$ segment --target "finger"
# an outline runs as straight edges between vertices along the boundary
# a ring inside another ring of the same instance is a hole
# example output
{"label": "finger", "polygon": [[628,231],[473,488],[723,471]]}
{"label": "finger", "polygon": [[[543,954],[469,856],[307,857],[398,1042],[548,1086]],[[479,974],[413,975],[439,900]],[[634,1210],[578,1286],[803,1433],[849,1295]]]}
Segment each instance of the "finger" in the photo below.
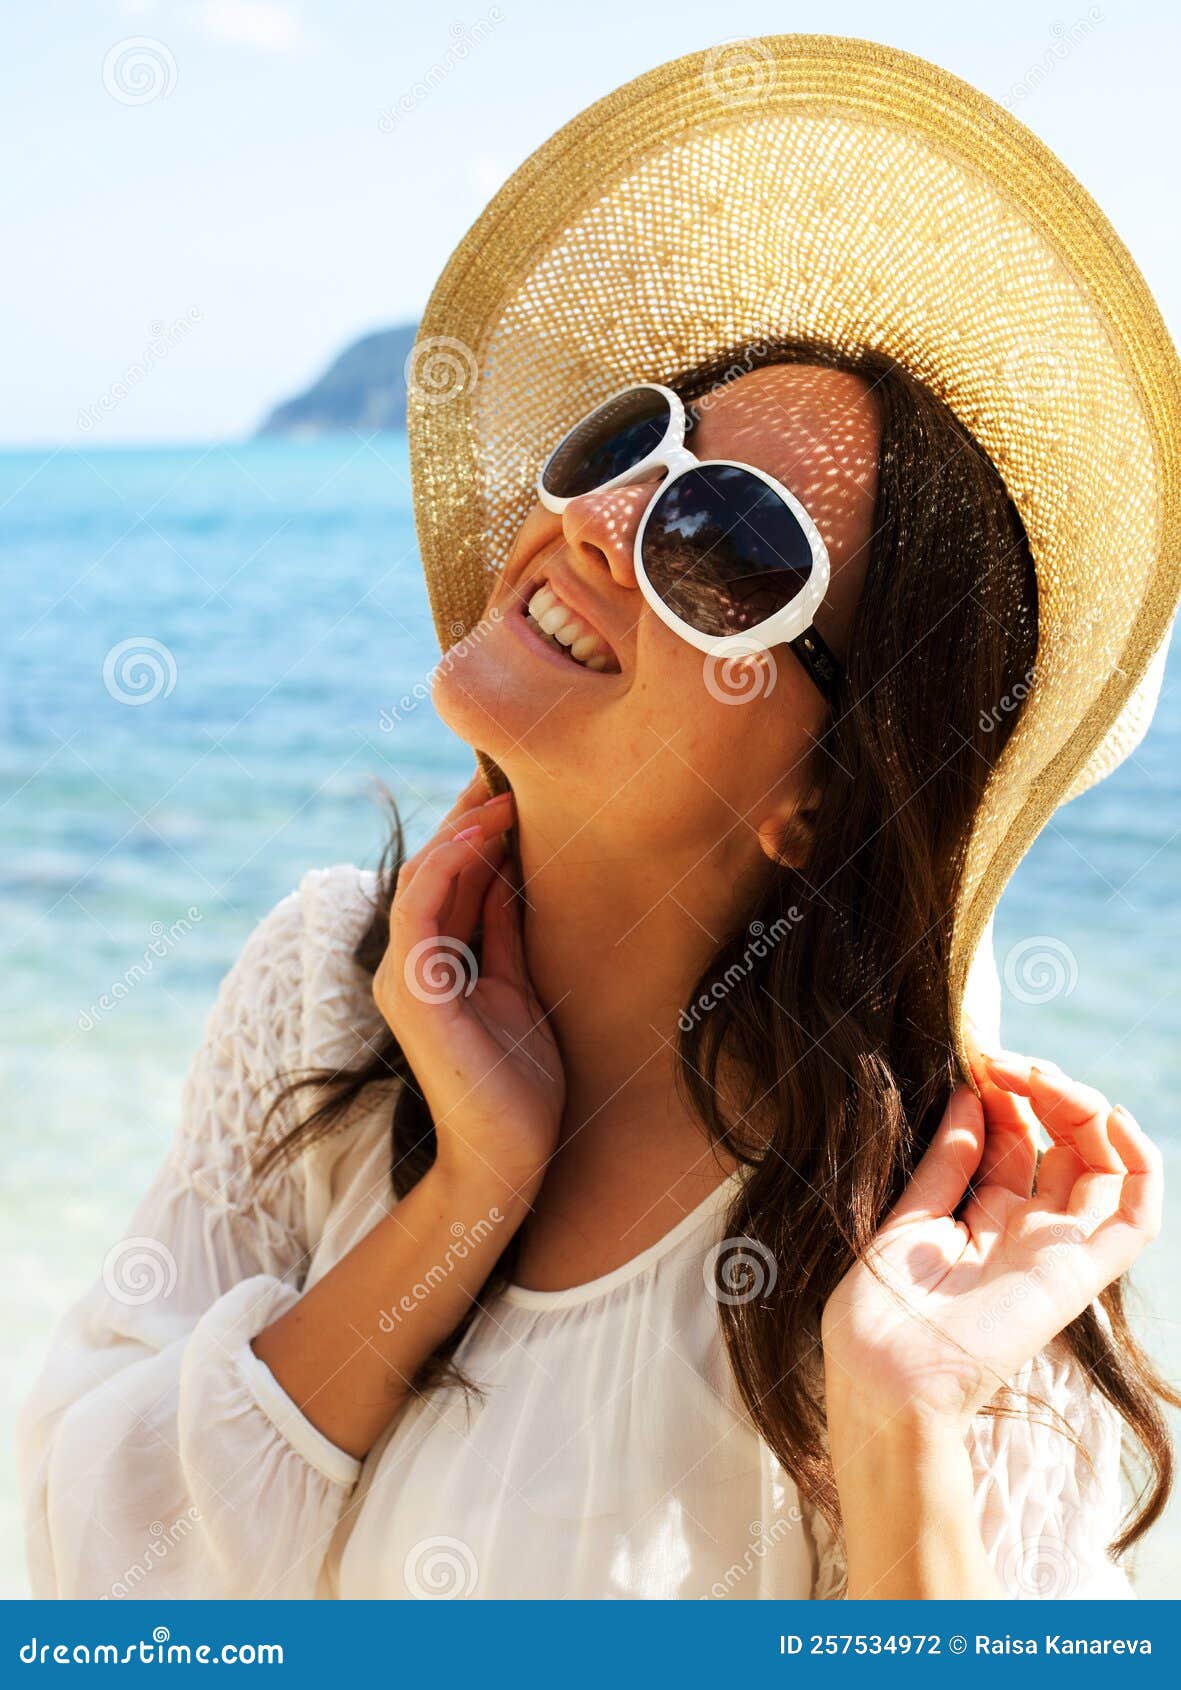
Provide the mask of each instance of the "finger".
{"label": "finger", "polygon": [[1113,1147],[1122,1159],[1126,1170],[1121,1191],[1118,1213],[1126,1223],[1144,1231],[1148,1237],[1157,1237],[1161,1227],[1164,1189],[1163,1159],[1157,1147],[1127,1110],[1118,1105],[1109,1115],[1108,1130]]}
{"label": "finger", "polygon": [[483,831],[477,826],[459,834],[453,839],[439,844],[426,854],[413,878],[404,884],[400,875],[391,910],[391,942],[399,952],[426,937],[440,935],[444,925],[445,915],[460,872],[478,860],[483,846]]}
{"label": "finger", "polygon": [[471,853],[466,860],[461,860],[454,874],[449,892],[439,912],[440,927],[449,934],[466,939],[471,936],[490,877],[497,872],[504,855],[505,844],[502,834],[487,838],[479,828],[474,827],[454,836],[471,845]]}
{"label": "finger", "polygon": [[428,845],[443,837],[448,837],[462,825],[462,817],[487,800],[491,796],[482,772],[477,768],[456,799],[435,826],[428,841]]}
{"label": "finger", "polygon": [[1096,1089],[1058,1073],[1049,1073],[1035,1066],[1031,1070],[1031,1103],[1036,1114],[1056,1144],[1069,1145],[1092,1172],[1123,1175],[1124,1166],[1109,1137],[1108,1128],[1111,1107],[1104,1095]]}
{"label": "finger", "polygon": [[1056,1144],[1069,1144],[1092,1171],[1119,1173],[1123,1166],[1109,1143],[1106,1123],[1111,1108],[1102,1093],[1063,1074],[1023,1058],[1006,1059],[1003,1063],[991,1063],[992,1071],[1002,1085],[1028,1097],[1035,1114]]}
{"label": "finger", "polygon": [[979,1059],[988,1064],[988,1071],[996,1083],[1024,1098],[1029,1092],[1029,1070],[1040,1067],[1043,1073],[1062,1073],[1057,1062],[1049,1060],[1049,1056],[1023,1056],[1017,1051],[983,1051]]}
{"label": "finger", "polygon": [[[405,1050],[408,1040],[423,1036],[428,1027],[440,1028],[463,1011],[464,1002],[475,986],[478,974],[477,961],[465,935],[455,932],[447,917],[454,896],[454,890],[463,869],[477,859],[483,836],[477,827],[441,845],[425,859],[413,883],[395,896],[389,944],[375,978],[375,998],[388,1024],[395,1028]],[[435,1015],[425,1023],[419,1005],[430,1005]]]}
{"label": "finger", "polygon": [[440,844],[456,837],[461,833],[477,826],[484,832],[491,835],[504,831],[511,826],[513,818],[512,794],[505,792],[446,819],[418,851],[404,862],[398,876],[397,884],[400,890],[412,882],[429,854]]}
{"label": "finger", "polygon": [[474,933],[488,887],[501,872],[507,850],[507,842],[502,834],[489,838],[475,838],[474,843],[479,853],[475,861],[460,869],[456,877],[451,897],[442,914],[442,921],[446,931],[467,941]]}
{"label": "finger", "polygon": [[1059,1066],[1047,1058],[1025,1056],[1007,1051],[981,1053],[981,1061],[987,1068],[987,1078],[997,1090],[1012,1100],[1011,1105],[1026,1124],[1028,1130],[1039,1147],[1044,1147],[1045,1133],[1028,1098],[1028,1075],[1031,1068],[1036,1067],[1043,1072],[1061,1073]]}
{"label": "finger", "polygon": [[982,1060],[982,1047],[977,1027],[966,1007],[962,1014],[962,1022],[965,1048],[968,1056],[969,1067],[975,1080]]}
{"label": "finger", "polygon": [[453,821],[474,807],[486,801],[490,794],[485,778],[481,770],[477,767],[468,782],[443,818],[440,826]]}
{"label": "finger", "polygon": [[973,1075],[978,1086],[986,1124],[985,1146],[975,1181],[977,1186],[998,1185],[1022,1198],[1029,1198],[1033,1189],[1038,1150],[1037,1126],[1026,1113],[1028,1106],[1013,1092],[1000,1085],[992,1075],[987,1057],[979,1053],[979,1062],[973,1062]]}
{"label": "finger", "polygon": [[480,818],[487,812],[491,815],[498,815],[502,811],[507,814],[511,813],[513,801],[512,793],[507,790],[491,796],[481,778],[481,783],[477,792],[470,800],[466,800],[445,817],[438,830],[439,837],[448,837]]}
{"label": "finger", "polygon": [[1094,1277],[1096,1294],[1125,1273],[1146,1245],[1160,1233],[1163,1198],[1163,1167],[1160,1153],[1128,1112],[1120,1108],[1111,1111],[1108,1127],[1112,1142],[1127,1167],[1116,1211],[1092,1229],[1084,1225],[1082,1245]]}
{"label": "finger", "polygon": [[1121,1176],[1113,1173],[1097,1173],[1087,1170],[1082,1173],[1069,1193],[1066,1212],[1071,1219],[1082,1224],[1088,1233],[1094,1230],[1101,1222],[1117,1212],[1121,1200],[1123,1180]]}
{"label": "finger", "polygon": [[428,843],[435,844],[457,836],[461,832],[478,825],[486,832],[494,833],[504,831],[511,823],[513,812],[512,794],[507,791],[469,806],[455,815],[446,818]]}
{"label": "finger", "polygon": [[985,1131],[982,1104],[968,1085],[956,1087],[930,1145],[891,1215],[891,1220],[951,1215],[965,1196],[969,1183],[979,1164],[984,1146]]}
{"label": "finger", "polygon": [[1042,1158],[1037,1171],[1035,1193],[1037,1204],[1059,1215],[1067,1212],[1071,1192],[1085,1169],[1085,1165],[1070,1146],[1054,1145]]}

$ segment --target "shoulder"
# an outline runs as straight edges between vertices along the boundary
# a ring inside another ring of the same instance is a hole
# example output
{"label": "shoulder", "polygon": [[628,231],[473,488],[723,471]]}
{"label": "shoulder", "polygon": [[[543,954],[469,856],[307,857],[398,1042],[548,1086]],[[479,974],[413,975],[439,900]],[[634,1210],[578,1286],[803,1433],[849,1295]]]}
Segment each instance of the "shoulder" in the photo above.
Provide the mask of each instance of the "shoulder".
{"label": "shoulder", "polygon": [[1017,1596],[1066,1597],[1126,1594],[1123,1576],[1107,1557],[1106,1546],[1118,1536],[1122,1510],[1120,1477],[1123,1421],[1061,1337],[1026,1364],[1012,1381],[1001,1412],[976,1416],[967,1442],[975,1471],[977,1511],[984,1539],[1003,1584]]}
{"label": "shoulder", "polygon": [[[1118,1473],[1122,1436],[1122,1418],[1098,1388],[1062,1336],[1030,1360],[1010,1382],[1006,1402],[998,1399],[1002,1412],[977,1415],[969,1438],[982,1469],[1003,1457],[1006,1470],[1004,1484],[1012,1500],[1019,1500],[1022,1491],[1037,1490],[1043,1478],[1042,1470],[1052,1453],[1060,1499],[1083,1503],[1089,1493],[1103,1494],[1112,1475]],[[1068,1461],[1065,1453],[1072,1448],[1085,1452],[1082,1460]]]}
{"label": "shoulder", "polygon": [[374,874],[346,864],[307,872],[298,885],[257,923],[223,981],[205,1027],[204,1070],[212,1065],[248,1086],[262,1086],[301,1069],[347,1067],[356,1063],[380,1029],[380,1017],[372,998],[372,980],[355,959],[356,950],[376,911],[376,883]]}
{"label": "shoulder", "polygon": [[377,894],[376,875],[351,865],[341,865],[307,872],[295,893],[299,903],[302,1030],[302,1060],[308,1067],[346,1067],[354,1064],[367,1052],[382,1022],[372,996],[372,977],[356,959],[357,948],[375,916]]}
{"label": "shoulder", "polygon": [[[280,1085],[312,1070],[356,1067],[380,1038],[383,1025],[372,996],[372,981],[353,955],[376,910],[376,876],[347,864],[311,871],[256,924],[222,982],[186,1078],[180,1120],[169,1159],[172,1176],[196,1191],[206,1205],[221,1210],[261,1212],[252,1166],[256,1154],[291,1125],[290,1113],[268,1111]],[[292,1169],[278,1173],[265,1201],[271,1210],[294,1232],[301,1226],[303,1178]]]}

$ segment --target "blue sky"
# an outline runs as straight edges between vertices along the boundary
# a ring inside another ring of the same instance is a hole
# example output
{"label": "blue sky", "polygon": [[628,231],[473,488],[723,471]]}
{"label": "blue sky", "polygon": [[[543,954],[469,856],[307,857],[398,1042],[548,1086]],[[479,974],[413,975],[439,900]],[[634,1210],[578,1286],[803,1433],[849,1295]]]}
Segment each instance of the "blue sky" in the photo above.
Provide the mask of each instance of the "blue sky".
{"label": "blue sky", "polygon": [[[1095,194],[1146,273],[1176,338],[1181,324],[1181,241],[1175,219],[1181,13],[1161,3],[993,0],[986,7],[831,0],[822,7],[744,0],[645,7],[623,0],[574,7],[549,0],[460,0],[449,10],[356,0],[48,0],[5,10],[0,80],[7,307],[0,322],[0,445],[233,439],[248,433],[271,402],[303,385],[356,333],[416,315],[449,251],[511,168],[580,108],[645,69],[687,51],[751,33],[817,29],[884,40],[935,60],[988,92],[1012,106]],[[153,344],[158,358],[150,376],[85,431],[78,421]],[[435,66],[451,64],[425,99],[414,92]]]}

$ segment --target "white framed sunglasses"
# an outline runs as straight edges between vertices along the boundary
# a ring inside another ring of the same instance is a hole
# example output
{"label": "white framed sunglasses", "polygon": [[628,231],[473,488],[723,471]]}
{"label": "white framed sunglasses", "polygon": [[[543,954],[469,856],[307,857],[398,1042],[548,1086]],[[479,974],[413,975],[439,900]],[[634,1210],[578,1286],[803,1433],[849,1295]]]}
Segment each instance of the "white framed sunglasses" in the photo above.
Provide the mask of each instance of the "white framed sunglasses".
{"label": "white framed sunglasses", "polygon": [[719,658],[746,656],[786,643],[829,703],[834,702],[842,679],[841,664],[811,624],[829,585],[830,567],[826,546],[807,511],[787,488],[759,468],[733,460],[699,459],[685,444],[690,425],[680,396],[662,384],[640,383],[616,392],[569,430],[546,460],[537,480],[537,496],[545,508],[559,514],[577,497],[633,484],[663,468],[635,534],[634,565],[637,582],[648,604],[668,627],[696,649]]}

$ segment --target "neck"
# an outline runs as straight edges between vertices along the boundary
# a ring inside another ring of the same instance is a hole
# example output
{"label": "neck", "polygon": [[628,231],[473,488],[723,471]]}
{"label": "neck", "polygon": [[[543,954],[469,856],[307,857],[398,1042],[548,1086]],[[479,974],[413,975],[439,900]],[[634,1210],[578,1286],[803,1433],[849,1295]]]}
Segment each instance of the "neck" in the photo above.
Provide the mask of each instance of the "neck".
{"label": "neck", "polygon": [[567,1081],[567,1101],[559,1157],[583,1170],[625,1166],[638,1156],[671,1179],[681,1167],[689,1187],[716,1185],[720,1165],[727,1172],[733,1161],[713,1151],[698,1118],[689,1110],[676,1087],[678,1019],[700,975],[737,920],[736,885],[745,882],[734,859],[734,840],[706,851],[701,846],[635,851],[619,833],[572,817],[535,819],[518,796],[517,839],[525,891],[524,944],[531,980],[558,1039]]}

